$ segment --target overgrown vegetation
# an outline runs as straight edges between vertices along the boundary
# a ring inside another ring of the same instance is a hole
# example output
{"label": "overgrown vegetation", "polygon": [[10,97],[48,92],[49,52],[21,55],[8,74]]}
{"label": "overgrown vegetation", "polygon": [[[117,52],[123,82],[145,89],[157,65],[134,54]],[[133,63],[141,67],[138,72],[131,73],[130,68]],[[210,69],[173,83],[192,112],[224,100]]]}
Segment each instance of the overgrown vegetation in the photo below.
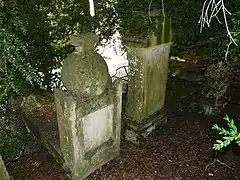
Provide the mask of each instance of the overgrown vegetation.
{"label": "overgrown vegetation", "polygon": [[1,93],[12,90],[17,93],[24,93],[34,88],[41,88],[50,89],[58,79],[59,75],[51,70],[61,67],[62,60],[73,50],[67,42],[70,35],[74,33],[78,33],[90,31],[98,31],[102,38],[108,39],[115,31],[115,26],[116,20],[114,19],[115,15],[112,4],[108,1],[102,1],[100,0],[96,2],[96,15],[94,18],[90,17],[88,2],[66,0],[60,1],[56,0],[52,1],[35,1],[13,0],[2,0],[0,6],[0,50],[2,70],[4,75],[0,80],[4,80],[4,87],[1,83]]}
{"label": "overgrown vegetation", "polygon": [[[21,129],[25,131],[20,132],[20,130],[18,135],[13,132],[12,130],[7,127],[6,126],[6,122],[1,122],[0,125],[0,134],[1,132],[0,139],[0,153],[6,163],[8,163],[19,159],[19,158],[22,154],[25,148],[28,137],[29,134],[24,130],[26,129]],[[4,125],[7,128],[3,129]],[[22,125],[24,125],[23,123]],[[19,135],[20,133],[21,135]]]}

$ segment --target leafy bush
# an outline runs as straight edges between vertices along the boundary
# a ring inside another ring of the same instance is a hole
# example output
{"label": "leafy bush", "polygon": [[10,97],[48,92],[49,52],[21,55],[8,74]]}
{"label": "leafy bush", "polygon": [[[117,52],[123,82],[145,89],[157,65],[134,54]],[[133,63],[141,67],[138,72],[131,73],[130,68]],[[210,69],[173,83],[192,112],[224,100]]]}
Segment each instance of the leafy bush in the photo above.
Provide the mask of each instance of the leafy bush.
{"label": "leafy bush", "polygon": [[0,153],[5,162],[10,162],[19,158],[22,153],[29,138],[29,133],[25,126],[26,125],[22,122],[22,118],[23,118],[20,113],[16,113],[14,116],[12,112],[10,116],[9,114],[4,117],[0,117]]}
{"label": "leafy bush", "polygon": [[215,130],[219,131],[219,134],[222,135],[223,135],[223,140],[216,140],[216,142],[213,146],[213,149],[216,150],[221,150],[223,148],[229,146],[232,141],[236,141],[236,142],[240,147],[240,123],[238,129],[236,125],[235,126],[234,120],[230,120],[228,115],[226,115],[223,119],[227,122],[228,128],[228,129],[221,127],[217,124],[213,125],[212,129]]}
{"label": "leafy bush", "polygon": [[19,158],[19,157],[22,153],[25,147],[26,140],[25,138],[25,142],[21,137],[17,136],[15,136],[11,133],[13,132],[8,132],[5,130],[1,130],[0,128],[0,153],[5,162],[10,162],[14,160]]}
{"label": "leafy bush", "polygon": [[[164,1],[164,9],[167,17],[171,17],[172,21],[174,44],[174,50],[180,51],[184,50],[199,50],[202,54],[214,57],[219,60],[221,60],[218,58],[225,54],[224,53],[227,38],[224,26],[215,21],[211,22],[211,28],[205,28],[203,33],[200,33],[200,24],[198,24],[199,18],[201,14],[202,5],[204,2],[204,0],[196,1],[198,0],[190,0],[182,1],[170,0],[168,1]],[[142,32],[147,31],[154,29],[155,25],[156,24],[152,23],[156,19],[148,17],[150,16],[149,10],[154,12],[163,10],[163,7],[161,1],[137,0],[127,1],[129,0],[122,0],[118,2],[116,7],[120,20],[120,31],[122,35],[128,35],[136,36],[136,34],[147,35]]]}
{"label": "leafy bush", "polygon": [[10,0],[2,0],[0,3],[0,57],[4,62],[5,67],[4,68],[5,79],[4,86],[0,86],[0,93],[5,91],[6,87],[18,93],[24,93],[34,88],[40,88],[50,89],[56,81],[58,81],[59,75],[52,70],[61,67],[62,61],[73,49],[68,43],[68,39],[71,34],[92,31],[97,31],[101,34],[101,38],[105,38],[108,39],[115,31],[115,27],[116,21],[114,17],[115,12],[111,1],[99,0],[95,4],[96,15],[93,19],[89,14],[89,6],[88,1],[70,0],[64,0],[60,1],[56,0],[50,1],[46,0],[40,1]]}

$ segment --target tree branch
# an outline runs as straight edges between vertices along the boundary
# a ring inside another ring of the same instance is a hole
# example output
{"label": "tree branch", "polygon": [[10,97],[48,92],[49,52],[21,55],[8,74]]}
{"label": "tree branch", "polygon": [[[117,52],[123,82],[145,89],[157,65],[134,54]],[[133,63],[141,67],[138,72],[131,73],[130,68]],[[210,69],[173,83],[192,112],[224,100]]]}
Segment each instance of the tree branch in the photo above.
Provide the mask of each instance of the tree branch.
{"label": "tree branch", "polygon": [[[203,4],[202,11],[200,18],[198,23],[200,23],[200,33],[202,33],[202,30],[205,26],[206,24],[209,28],[210,26],[210,24],[213,18],[216,18],[217,21],[221,24],[221,23],[218,17],[219,12],[221,11],[223,14],[224,23],[226,27],[227,35],[229,37],[229,41],[230,41],[227,46],[227,49],[225,55],[225,61],[227,58],[227,53],[228,55],[230,45],[233,44],[237,46],[239,46],[238,45],[232,36],[232,35],[229,29],[227,18],[227,14],[230,15],[232,14],[227,10],[226,6],[225,8],[224,0],[205,0]],[[210,7],[211,5],[211,9]]]}

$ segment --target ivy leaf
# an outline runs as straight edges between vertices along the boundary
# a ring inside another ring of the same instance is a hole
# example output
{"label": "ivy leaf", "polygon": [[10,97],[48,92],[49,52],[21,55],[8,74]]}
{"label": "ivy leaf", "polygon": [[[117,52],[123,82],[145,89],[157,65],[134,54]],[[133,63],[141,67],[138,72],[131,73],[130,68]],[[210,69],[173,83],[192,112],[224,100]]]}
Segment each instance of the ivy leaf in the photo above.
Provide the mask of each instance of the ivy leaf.
{"label": "ivy leaf", "polygon": [[235,142],[239,145],[237,146],[240,146],[240,139]]}
{"label": "ivy leaf", "polygon": [[230,123],[229,116],[228,117],[227,113],[223,119],[228,122]]}

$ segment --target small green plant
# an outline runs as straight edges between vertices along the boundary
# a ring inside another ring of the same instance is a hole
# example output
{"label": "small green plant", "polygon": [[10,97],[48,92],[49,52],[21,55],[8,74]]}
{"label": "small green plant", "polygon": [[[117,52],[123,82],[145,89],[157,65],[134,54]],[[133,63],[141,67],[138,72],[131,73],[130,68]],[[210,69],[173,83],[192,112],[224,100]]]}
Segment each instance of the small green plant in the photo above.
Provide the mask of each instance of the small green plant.
{"label": "small green plant", "polygon": [[221,150],[223,148],[228,146],[232,141],[236,141],[236,142],[240,147],[240,124],[239,126],[239,130],[235,124],[233,119],[231,120],[230,120],[228,115],[226,115],[223,119],[227,122],[228,128],[228,129],[221,127],[217,124],[214,124],[212,128],[214,130],[220,131],[218,132],[220,133],[218,134],[223,135],[223,140],[216,140],[216,142],[213,146],[213,149],[216,150]]}

